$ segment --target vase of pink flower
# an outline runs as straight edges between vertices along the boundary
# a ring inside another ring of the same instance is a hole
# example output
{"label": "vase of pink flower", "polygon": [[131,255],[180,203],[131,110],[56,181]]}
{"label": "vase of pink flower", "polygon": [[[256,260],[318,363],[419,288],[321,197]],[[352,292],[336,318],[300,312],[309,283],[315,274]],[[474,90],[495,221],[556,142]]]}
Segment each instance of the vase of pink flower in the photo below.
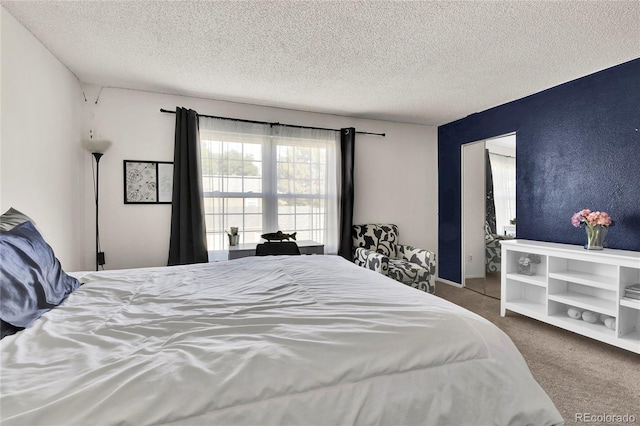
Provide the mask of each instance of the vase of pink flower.
{"label": "vase of pink flower", "polygon": [[613,223],[608,213],[597,211],[593,212],[588,209],[583,209],[572,216],[571,221],[573,226],[580,228],[584,223],[587,236],[587,242],[584,247],[589,250],[602,250],[604,247],[604,240],[608,231],[608,227]]}

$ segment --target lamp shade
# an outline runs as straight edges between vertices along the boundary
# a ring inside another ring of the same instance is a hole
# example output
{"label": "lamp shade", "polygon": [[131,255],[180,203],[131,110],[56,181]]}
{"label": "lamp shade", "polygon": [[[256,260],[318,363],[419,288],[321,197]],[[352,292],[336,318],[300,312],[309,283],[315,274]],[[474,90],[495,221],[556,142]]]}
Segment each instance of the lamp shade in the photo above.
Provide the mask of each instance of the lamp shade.
{"label": "lamp shade", "polygon": [[90,140],[82,140],[82,144],[85,149],[92,153],[98,153],[102,154],[112,145],[112,141],[104,140],[88,139]]}

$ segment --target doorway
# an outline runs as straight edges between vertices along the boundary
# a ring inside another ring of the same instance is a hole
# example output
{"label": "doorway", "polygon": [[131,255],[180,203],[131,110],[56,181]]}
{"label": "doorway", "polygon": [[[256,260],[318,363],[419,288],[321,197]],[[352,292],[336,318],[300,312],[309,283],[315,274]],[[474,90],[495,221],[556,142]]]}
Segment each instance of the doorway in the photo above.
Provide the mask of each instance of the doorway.
{"label": "doorway", "polygon": [[501,264],[500,241],[515,238],[516,232],[515,160],[516,152],[516,135],[514,133],[463,145],[461,162],[462,178],[462,215],[462,268],[463,286],[480,293],[500,300]]}

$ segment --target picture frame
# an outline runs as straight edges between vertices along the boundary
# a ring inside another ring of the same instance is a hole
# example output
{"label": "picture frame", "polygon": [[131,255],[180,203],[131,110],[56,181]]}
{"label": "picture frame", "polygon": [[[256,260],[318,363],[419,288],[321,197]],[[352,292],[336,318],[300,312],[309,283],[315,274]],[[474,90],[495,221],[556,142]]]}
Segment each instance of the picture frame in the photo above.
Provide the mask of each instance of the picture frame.
{"label": "picture frame", "polygon": [[173,162],[134,160],[123,160],[124,182],[124,204],[171,204],[172,200],[173,178]]}

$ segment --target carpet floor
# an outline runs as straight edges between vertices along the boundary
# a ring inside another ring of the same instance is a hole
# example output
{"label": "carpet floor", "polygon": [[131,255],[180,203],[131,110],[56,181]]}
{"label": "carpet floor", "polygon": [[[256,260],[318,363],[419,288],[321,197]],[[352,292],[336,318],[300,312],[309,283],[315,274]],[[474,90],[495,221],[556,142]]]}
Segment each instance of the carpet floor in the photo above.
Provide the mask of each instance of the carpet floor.
{"label": "carpet floor", "polygon": [[[635,424],[640,424],[640,355],[568,331],[509,311],[505,317],[500,317],[500,301],[473,291],[439,282],[436,285],[436,295],[474,312],[492,322],[509,335],[524,357],[535,379],[547,393],[565,420],[567,425],[580,423],[575,416],[586,413],[593,415],[624,415],[635,416]],[[588,423],[590,424],[621,424],[610,423]]]}

